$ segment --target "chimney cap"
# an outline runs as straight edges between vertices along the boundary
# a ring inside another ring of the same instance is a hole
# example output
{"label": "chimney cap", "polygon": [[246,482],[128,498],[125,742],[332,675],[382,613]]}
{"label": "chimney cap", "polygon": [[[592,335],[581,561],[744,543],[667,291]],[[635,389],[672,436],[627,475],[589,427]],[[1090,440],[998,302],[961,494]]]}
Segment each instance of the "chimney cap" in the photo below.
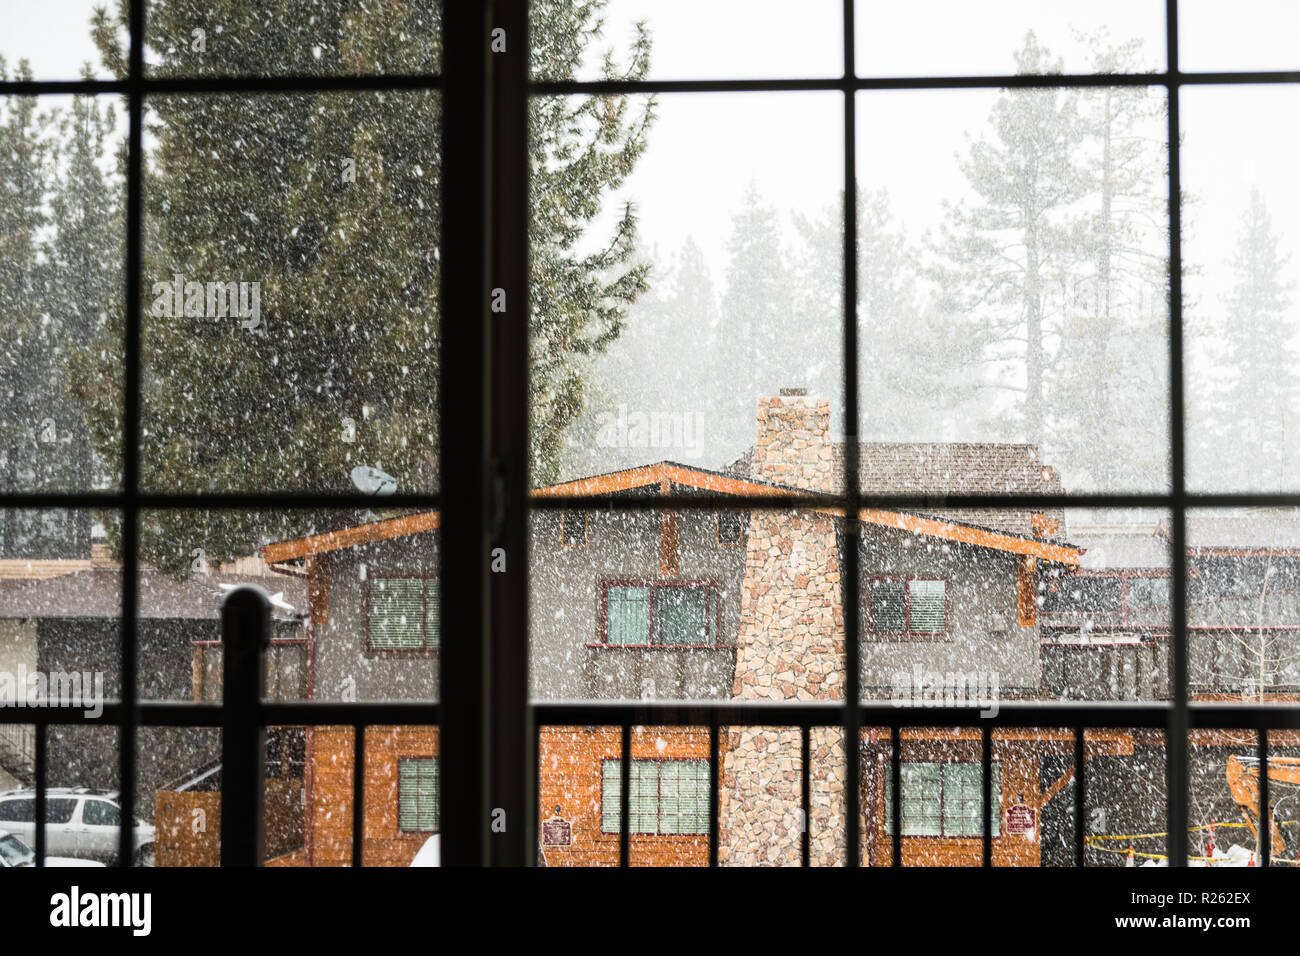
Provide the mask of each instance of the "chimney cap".
{"label": "chimney cap", "polygon": [[806,397],[808,393],[806,388],[779,388],[779,397]]}

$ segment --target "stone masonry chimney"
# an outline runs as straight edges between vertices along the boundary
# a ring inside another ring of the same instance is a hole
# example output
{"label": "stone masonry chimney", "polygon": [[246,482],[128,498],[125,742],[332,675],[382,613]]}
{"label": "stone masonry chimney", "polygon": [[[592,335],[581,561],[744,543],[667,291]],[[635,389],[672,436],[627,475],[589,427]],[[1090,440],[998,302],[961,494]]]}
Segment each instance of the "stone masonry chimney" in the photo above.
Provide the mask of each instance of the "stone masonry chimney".
{"label": "stone masonry chimney", "polygon": [[[738,701],[842,701],[845,683],[843,610],[836,528],[832,516],[808,510],[753,510],[750,519],[732,699]],[[725,744],[719,838],[720,862],[729,865],[799,865],[801,844],[800,733],[797,728],[749,727],[730,730]],[[757,437],[752,459],[752,477],[808,491],[833,493],[839,484],[829,433],[830,401],[807,397],[803,390],[783,389],[778,397],[759,398],[757,410]],[[845,771],[842,730],[815,727],[810,738],[810,861],[815,865],[843,864]]]}

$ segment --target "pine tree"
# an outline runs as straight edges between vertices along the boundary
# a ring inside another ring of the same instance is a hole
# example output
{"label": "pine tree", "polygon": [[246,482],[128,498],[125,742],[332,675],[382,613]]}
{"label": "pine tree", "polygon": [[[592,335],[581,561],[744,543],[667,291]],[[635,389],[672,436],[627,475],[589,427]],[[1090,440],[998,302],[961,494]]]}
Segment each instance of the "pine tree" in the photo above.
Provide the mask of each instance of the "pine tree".
{"label": "pine tree", "polygon": [[[7,327],[0,343],[0,482],[8,492],[67,489],[66,473],[61,475],[57,391],[52,383],[51,338],[44,307],[46,268],[40,254],[41,235],[49,220],[47,202],[52,159],[47,135],[52,117],[39,113],[36,96],[13,96],[0,103],[0,298],[5,302]],[[55,556],[61,544],[37,513],[4,509],[0,554],[7,556]],[[30,81],[33,75],[27,62],[21,60],[13,78]],[[0,58],[0,78],[9,79],[8,65]]]}
{"label": "pine tree", "polygon": [[[1065,90],[1005,90],[989,117],[994,138],[972,142],[961,165],[976,202],[951,205],[934,252],[939,256],[932,273],[940,288],[939,308],[954,320],[956,334],[967,335],[985,362],[995,366],[1000,377],[984,384],[1011,392],[1015,396],[1011,422],[1002,426],[1003,436],[1042,445],[1047,433],[1049,410],[1047,383],[1054,344],[1054,325],[1060,322],[1063,310],[1062,286],[1072,259],[1071,209],[1084,196],[1086,182],[1077,166],[1077,151],[1084,135],[1078,115],[1078,95]],[[1016,56],[1018,74],[1060,73],[1061,68],[1031,31]]]}
{"label": "pine tree", "polygon": [[1222,318],[1218,331],[1221,350],[1213,362],[1218,380],[1212,407],[1212,455],[1218,487],[1234,490],[1278,489],[1295,482],[1295,444],[1297,406],[1295,324],[1292,308],[1295,283],[1286,277],[1290,256],[1282,252],[1264,196],[1253,188],[1242,220],[1237,249],[1228,264],[1235,281],[1223,300]]}
{"label": "pine tree", "polygon": [[[1048,384],[1057,423],[1052,431],[1058,463],[1071,476],[1071,490],[1113,491],[1130,488],[1156,488],[1168,482],[1167,259],[1166,192],[1161,188],[1165,105],[1146,86],[1089,88],[1081,94],[1080,107],[1083,134],[1080,169],[1086,193],[1074,231],[1075,256],[1067,286],[1067,312],[1060,330],[1060,347],[1054,374]],[[1140,40],[1114,45],[1104,32],[1087,38],[1098,73],[1134,72],[1138,67]]]}
{"label": "pine tree", "polygon": [[[438,485],[439,349],[440,128],[437,92],[390,92],[153,97],[150,101],[146,201],[145,299],[141,435],[142,479],[149,490],[350,490],[349,472],[357,463],[378,466],[396,477],[401,491],[430,490]],[[627,306],[644,288],[644,271],[634,264],[635,218],[627,213],[595,254],[577,251],[608,192],[625,181],[642,149],[653,108],[633,109],[627,97],[535,99],[532,105],[532,297],[534,480],[553,469],[561,435],[583,406],[582,359],[605,348],[621,331]],[[154,76],[353,72],[414,73],[438,68],[440,4],[432,0],[395,0],[379,9],[363,0],[203,0],[161,0],[150,5],[150,68]],[[338,516],[301,513],[207,515],[177,511],[151,515],[140,529],[142,560],[183,574],[197,548],[211,561],[247,553],[260,542],[337,524]],[[534,14],[534,68],[552,76],[572,76],[587,45],[598,41],[600,4],[542,0]],[[83,391],[104,458],[121,456],[111,421],[121,412],[120,379],[108,360],[123,328],[119,311],[87,354],[95,370]],[[167,285],[178,275],[185,281],[259,284],[258,319],[166,314]],[[106,65],[121,73],[126,3],[100,16],[94,32]],[[607,58],[606,73],[613,78],[645,75],[649,40],[641,33],[622,72]]]}

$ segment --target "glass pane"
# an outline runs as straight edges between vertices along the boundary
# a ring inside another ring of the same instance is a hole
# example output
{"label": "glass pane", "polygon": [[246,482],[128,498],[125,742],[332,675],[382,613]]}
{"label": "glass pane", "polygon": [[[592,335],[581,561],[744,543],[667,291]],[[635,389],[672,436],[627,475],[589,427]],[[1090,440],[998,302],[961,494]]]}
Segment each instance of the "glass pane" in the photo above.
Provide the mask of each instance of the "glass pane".
{"label": "glass pane", "polygon": [[102,79],[110,75],[103,65],[102,52],[95,40],[92,24],[96,8],[104,6],[101,0],[8,0],[5,5],[5,29],[0,41],[0,54],[7,63],[22,70],[21,61],[28,60],[32,78],[39,80],[74,80],[83,77],[88,69],[90,78]]}
{"label": "glass pane", "polygon": [[903,582],[888,581],[886,582],[871,582],[869,594],[870,631],[876,634],[889,635],[905,633],[906,628],[906,605],[905,586]]}
{"label": "glass pane", "polygon": [[843,69],[841,4],[836,0],[806,0],[798,7],[798,16],[790,16],[788,7],[772,0],[757,4],[743,0],[712,0],[704,4],[687,0],[602,0],[596,3],[580,3],[575,0],[534,0],[530,4],[530,37],[533,76],[544,80],[768,78],[841,75]]}
{"label": "glass pane", "polygon": [[860,397],[862,487],[865,494],[1023,493],[1160,491],[1168,487],[1167,272],[1164,97],[1157,89],[1102,88],[863,92],[858,99]]}
{"label": "glass pane", "polygon": [[909,581],[908,586],[909,618],[909,627],[912,632],[920,634],[940,634],[946,630],[945,581]]}
{"label": "glass pane", "polygon": [[1167,865],[1166,766],[1165,736],[1163,731],[1132,728],[1085,731],[1085,866],[1131,866],[1150,867]]}
{"label": "glass pane", "polygon": [[1187,482],[1190,490],[1233,492],[1293,491],[1297,485],[1297,454],[1300,449],[1300,399],[1294,386],[1300,324],[1300,259],[1293,254],[1300,231],[1300,201],[1290,157],[1297,145],[1293,126],[1273,120],[1300,110],[1300,89],[1287,86],[1189,88],[1183,91],[1181,105],[1185,142],[1182,154],[1183,186],[1193,198],[1187,205],[1185,338],[1187,411]]}
{"label": "glass pane", "polygon": [[649,643],[650,599],[650,589],[646,587],[620,587],[608,588],[608,626],[607,643],[619,645],[643,645]]}
{"label": "glass pane", "polygon": [[1292,70],[1300,65],[1300,7],[1289,0],[1240,0],[1228,5],[1209,0],[1179,0],[1179,53],[1181,69],[1187,71]]}
{"label": "glass pane", "polygon": [[832,460],[749,454],[767,435],[765,424],[797,427],[771,410],[779,396],[808,406],[806,427],[828,440],[842,430],[842,100],[828,93],[636,95],[624,98],[540,97],[532,101],[530,118],[534,175],[531,225],[532,481],[537,488],[568,480],[598,482],[621,470],[664,462],[821,491],[835,488]]}
{"label": "glass pane", "polygon": [[419,492],[437,489],[440,106],[436,94],[400,91],[211,97],[165,96],[150,98],[146,200],[145,315],[143,320],[142,483],[153,491],[224,491]]}
{"label": "glass pane", "polygon": [[1189,685],[1194,698],[1260,703],[1291,701],[1300,686],[1300,647],[1295,639],[1300,630],[1300,612],[1295,601],[1300,585],[1300,513],[1294,509],[1194,510],[1188,513],[1187,608],[1189,635]]}
{"label": "glass pane", "polygon": [[708,587],[680,586],[668,586],[655,589],[656,643],[662,645],[704,645],[712,643],[711,632],[717,629],[711,620],[712,592]]}
{"label": "glass pane", "polygon": [[382,650],[418,649],[424,647],[424,590],[422,578],[375,578],[370,580],[368,589],[369,615],[369,643],[371,648]]}
{"label": "glass pane", "polygon": [[[1164,68],[1164,4],[1158,0],[1100,0],[1084,5],[1056,0],[994,0],[977,4],[964,0],[925,0],[898,4],[885,0],[858,0],[855,18],[857,29],[857,73],[866,76],[964,75],[1060,72],[1145,72]],[[1029,34],[1057,51],[1054,58],[1027,62],[1014,53]],[[1125,58],[1116,64],[1112,50],[1122,42],[1130,49]]]}
{"label": "glass pane", "polygon": [[0,188],[8,198],[0,223],[0,294],[8,303],[5,334],[0,341],[0,490],[53,492],[110,489],[120,482],[124,182],[118,163],[126,125],[116,98],[103,96],[0,97]]}
{"label": "glass pane", "polygon": [[146,15],[146,65],[149,73],[158,77],[197,76],[230,76],[411,74],[437,72],[441,58],[441,0],[412,0],[394,5],[375,6],[313,0],[279,0],[270,4],[256,0],[233,0],[214,9],[212,4],[190,0],[148,0]]}

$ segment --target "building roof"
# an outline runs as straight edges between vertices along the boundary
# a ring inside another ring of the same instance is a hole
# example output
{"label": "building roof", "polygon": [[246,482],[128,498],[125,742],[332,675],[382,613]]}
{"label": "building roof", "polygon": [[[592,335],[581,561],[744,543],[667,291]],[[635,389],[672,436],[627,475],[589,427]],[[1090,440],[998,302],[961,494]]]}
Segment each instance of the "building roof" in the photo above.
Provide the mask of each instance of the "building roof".
{"label": "building roof", "polygon": [[[670,461],[665,461],[535,489],[531,495],[536,498],[604,496],[648,491],[652,494],[666,494],[681,491],[723,495],[805,498],[810,495],[806,491],[730,473],[697,468]],[[953,517],[865,508],[859,512],[859,521],[876,526],[887,527],[1070,565],[1078,565],[1081,551],[1072,546],[957,521]],[[439,518],[436,511],[398,517],[264,546],[263,557],[272,564],[438,528]],[[831,514],[842,513],[832,506],[809,509]]]}
{"label": "building roof", "polygon": [[[23,580],[0,580],[0,619],[55,618],[121,618],[122,571],[116,568],[93,568],[53,577]],[[274,592],[283,590],[283,600],[302,613],[306,611],[306,582],[299,577],[281,576],[270,582],[266,577],[215,573],[192,576],[181,582],[162,572],[142,568],[137,579],[138,619],[219,619],[222,600],[227,592],[220,585],[256,584]],[[279,619],[290,617],[291,613],[277,607],[272,614]]]}

